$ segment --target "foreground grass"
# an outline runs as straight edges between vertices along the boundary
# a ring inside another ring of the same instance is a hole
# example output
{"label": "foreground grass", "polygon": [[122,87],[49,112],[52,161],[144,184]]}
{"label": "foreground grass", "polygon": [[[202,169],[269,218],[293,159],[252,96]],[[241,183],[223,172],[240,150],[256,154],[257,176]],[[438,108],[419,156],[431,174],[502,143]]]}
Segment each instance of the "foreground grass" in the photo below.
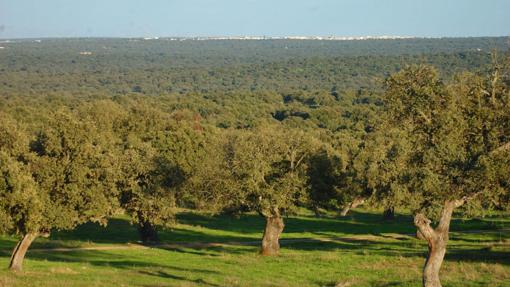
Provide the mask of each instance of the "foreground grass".
{"label": "foreground grass", "polygon": [[[85,225],[72,232],[55,232],[50,239],[39,239],[34,243],[25,263],[25,271],[19,274],[12,274],[4,269],[0,269],[0,286],[249,286],[332,286],[344,284],[348,286],[420,286],[420,276],[426,250],[426,244],[407,235],[415,231],[408,216],[399,216],[394,222],[381,221],[380,213],[356,212],[348,218],[325,217],[317,218],[307,214],[287,219],[285,232],[283,236],[281,256],[272,258],[258,256],[258,246],[250,244],[261,239],[264,221],[256,215],[246,215],[237,219],[225,216],[210,218],[198,214],[184,213],[179,215],[180,223],[173,229],[161,233],[161,239],[164,243],[205,242],[223,242],[228,244],[211,247],[184,248],[179,246],[166,247],[140,248],[135,244],[133,248],[105,250],[79,250],[68,252],[50,252],[44,248],[67,247],[87,247],[130,246],[138,240],[136,230],[122,217],[113,220],[106,229],[92,224]],[[497,217],[488,219],[467,221],[457,220],[452,224],[452,230],[488,230],[481,233],[452,233],[442,276],[444,286],[510,286],[510,232],[500,230],[510,226],[510,220]],[[14,238],[3,236],[0,240],[0,266],[7,266],[10,252],[15,242]],[[285,239],[306,239],[301,241],[285,241]]]}

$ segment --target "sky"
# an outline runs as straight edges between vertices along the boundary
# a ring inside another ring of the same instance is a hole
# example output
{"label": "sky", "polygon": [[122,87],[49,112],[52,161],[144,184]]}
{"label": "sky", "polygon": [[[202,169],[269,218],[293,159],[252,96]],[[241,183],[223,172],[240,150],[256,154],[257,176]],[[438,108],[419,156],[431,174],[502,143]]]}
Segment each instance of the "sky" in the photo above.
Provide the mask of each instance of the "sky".
{"label": "sky", "polygon": [[386,35],[428,37],[499,36],[510,36],[510,0],[308,0],[0,0],[0,38],[87,37],[222,36],[378,36]]}

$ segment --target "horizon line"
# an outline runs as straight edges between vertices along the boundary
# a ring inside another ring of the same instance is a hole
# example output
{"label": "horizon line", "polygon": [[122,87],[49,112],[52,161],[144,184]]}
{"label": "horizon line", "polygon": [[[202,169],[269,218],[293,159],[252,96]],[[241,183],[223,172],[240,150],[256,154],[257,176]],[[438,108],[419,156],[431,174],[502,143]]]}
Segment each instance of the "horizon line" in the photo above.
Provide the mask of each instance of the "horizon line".
{"label": "horizon line", "polygon": [[157,36],[153,35],[131,36],[53,36],[31,37],[12,37],[6,38],[0,37],[0,41],[18,40],[22,40],[77,39],[130,39],[153,40],[170,40],[174,39],[179,40],[183,39],[186,40],[308,40],[329,41],[382,40],[394,40],[417,39],[446,39],[479,38],[510,38],[510,33],[509,35],[487,36],[414,36],[392,35],[365,35],[361,36],[315,35],[298,35],[276,36],[254,35],[244,35],[226,36],[228,35],[210,36],[197,35],[191,36]]}

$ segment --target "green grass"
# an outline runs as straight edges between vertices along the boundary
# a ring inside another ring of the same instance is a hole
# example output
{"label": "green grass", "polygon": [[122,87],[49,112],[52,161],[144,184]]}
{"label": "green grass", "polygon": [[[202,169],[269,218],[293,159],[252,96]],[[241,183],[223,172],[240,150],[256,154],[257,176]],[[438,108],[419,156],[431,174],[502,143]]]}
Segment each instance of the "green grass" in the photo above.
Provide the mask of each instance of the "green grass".
{"label": "green grass", "polygon": [[[136,230],[125,217],[115,218],[105,229],[94,224],[86,224],[71,232],[56,232],[48,239],[39,239],[33,244],[25,262],[24,273],[14,274],[0,268],[0,286],[334,286],[338,283],[351,284],[345,286],[420,286],[420,276],[426,250],[425,243],[407,235],[415,232],[410,216],[400,215],[393,222],[382,221],[380,212],[358,211],[345,218],[330,216],[318,218],[304,211],[300,216],[286,218],[286,227],[283,235],[281,256],[272,258],[258,256],[258,245],[244,245],[235,243],[259,241],[262,234],[264,222],[258,215],[250,214],[236,218],[225,216],[208,217],[203,215],[183,212],[179,216],[179,224],[172,229],[161,232],[160,237],[163,243],[202,242],[229,242],[234,244],[207,247],[187,248],[176,246],[103,250],[79,250],[64,252],[41,250],[47,248],[66,247],[117,246],[138,241]],[[455,220],[452,224],[451,240],[441,275],[445,286],[510,286],[510,232],[499,230],[510,227],[510,218],[506,216],[495,217],[476,220]],[[0,266],[7,266],[10,252],[15,243],[15,237],[0,237]],[[483,233],[459,233],[455,230],[488,230]],[[284,239],[315,238],[304,242],[291,242]]]}

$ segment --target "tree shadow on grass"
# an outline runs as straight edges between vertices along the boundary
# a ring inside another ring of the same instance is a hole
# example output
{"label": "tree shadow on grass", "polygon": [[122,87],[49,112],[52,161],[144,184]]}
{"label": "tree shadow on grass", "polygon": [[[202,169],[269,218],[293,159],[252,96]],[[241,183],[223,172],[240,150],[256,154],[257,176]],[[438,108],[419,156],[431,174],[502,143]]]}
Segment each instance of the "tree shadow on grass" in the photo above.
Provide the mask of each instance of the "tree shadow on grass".
{"label": "tree shadow on grass", "polygon": [[[405,241],[382,241],[366,239],[346,238],[338,238],[329,238],[328,241],[314,240],[307,242],[291,242],[287,244],[282,244],[282,248],[294,250],[312,251],[326,251],[333,250],[350,252],[359,255],[370,255],[412,257],[417,257],[426,258],[427,254],[426,242],[411,238]],[[483,247],[474,245],[460,244],[456,243],[450,245],[447,249],[445,260],[450,261],[485,262],[486,263],[497,263],[506,265],[510,265],[510,252],[503,250],[494,250],[489,247]]]}
{"label": "tree shadow on grass", "polygon": [[449,236],[450,240],[466,242],[481,244],[485,243],[504,242],[510,239],[510,231],[502,231],[494,230],[494,231],[478,233],[476,234],[465,234],[452,232]]}
{"label": "tree shadow on grass", "polygon": [[[139,273],[142,276],[155,276],[176,281],[180,281],[195,284],[202,286],[221,286],[206,281],[207,276],[220,273],[218,271],[200,268],[186,267],[185,265],[175,266],[180,264],[177,259],[168,263],[150,262],[152,257],[146,256],[147,261],[130,257],[130,255],[126,255],[103,251],[89,250],[82,250],[80,251],[58,252],[28,252],[27,259],[31,260],[57,262],[88,264],[94,266],[126,270]],[[196,252],[195,250],[185,249],[177,250],[173,249],[174,252],[179,252],[188,253],[198,257],[206,255],[211,256],[211,252],[220,252],[220,249],[210,250],[208,248],[206,252]],[[181,275],[180,273],[188,274],[192,273],[192,279]]]}
{"label": "tree shadow on grass", "polygon": [[[80,250],[82,251],[59,252],[29,252],[27,255],[27,259],[33,260],[59,262],[79,263],[88,264],[95,266],[99,266],[110,267],[118,269],[126,269],[137,270],[141,268],[146,268],[177,271],[182,272],[188,272],[208,274],[219,273],[216,271],[197,268],[191,268],[176,266],[170,263],[169,264],[165,264],[150,262],[150,257],[147,257],[148,261],[143,261],[136,259],[132,259],[127,255],[123,255],[110,252],[93,250]],[[200,256],[205,254],[194,254]],[[178,264],[178,262],[174,262],[174,264]]]}
{"label": "tree shadow on grass", "polygon": [[197,255],[216,257],[221,256],[222,253],[229,254],[244,254],[255,253],[257,249],[251,246],[238,245],[236,246],[214,246],[192,247],[183,248],[173,247],[167,247],[163,245],[155,247],[161,249],[174,252],[190,254]]}
{"label": "tree shadow on grass", "polygon": [[[119,218],[114,218],[109,220],[108,225],[105,227],[95,223],[87,223],[79,226],[73,230],[67,231],[57,231],[51,232],[49,238],[38,237],[31,245],[29,250],[32,249],[70,248],[78,248],[89,243],[121,244],[137,242],[138,238],[138,234],[136,228],[130,224],[127,219]],[[14,236],[8,237],[0,237],[0,254],[5,255],[10,253],[20,238]]]}
{"label": "tree shadow on grass", "polygon": [[[370,213],[359,212],[353,211],[349,217],[332,217],[324,216],[320,217],[308,216],[292,216],[284,218],[285,227],[284,234],[297,233],[312,233],[316,232],[346,234],[365,234],[387,232],[415,232],[411,216],[400,215],[393,221],[385,221],[381,215]],[[261,216],[254,214],[243,214],[236,218],[226,215],[210,216],[189,212],[179,214],[177,218],[178,222],[185,224],[199,226],[209,229],[233,232],[251,236],[260,236],[265,226],[265,220]]]}
{"label": "tree shadow on grass", "polygon": [[[161,242],[210,242],[247,241],[260,240],[265,226],[265,221],[261,216],[254,214],[243,214],[239,218],[226,215],[209,216],[192,212],[184,212],[177,215],[177,220],[180,224],[190,226],[190,228],[179,227],[168,229],[163,229],[159,231]],[[282,237],[296,237],[296,234],[306,233],[324,236],[336,236],[370,234],[396,233],[405,234],[414,234],[416,230],[412,223],[412,216],[397,214],[394,221],[385,221],[380,214],[354,210],[348,217],[331,217],[297,216],[283,218],[286,226]],[[52,245],[62,247],[66,246],[73,247],[85,242],[116,244],[121,244],[139,241],[139,236],[135,226],[131,225],[128,218],[112,218],[106,227],[91,223],[84,224],[71,231],[64,231],[52,232],[49,240],[38,239],[34,243],[34,247],[41,248]],[[469,221],[455,220],[452,224],[452,230],[467,229],[474,227],[490,227],[490,223],[478,220]],[[0,238],[0,250],[11,245],[14,246],[15,242],[10,238]],[[196,229],[207,229],[202,232],[194,231]]]}
{"label": "tree shadow on grass", "polygon": [[[246,241],[260,240],[265,226],[264,218],[254,214],[245,214],[237,218],[225,215],[209,216],[195,213],[188,212],[179,214],[176,219],[180,224],[207,229],[202,232],[177,227],[159,230],[159,237],[163,243],[178,242],[213,242]],[[379,215],[354,212],[352,217],[348,218],[323,217],[319,218],[302,216],[285,218],[285,228],[283,237],[296,237],[291,234],[309,233],[330,236],[334,234],[372,234],[391,231],[396,232],[404,230],[413,230],[406,217],[391,223],[384,223]],[[68,241],[119,244],[138,242],[139,238],[136,228],[130,224],[128,219],[120,218],[110,219],[108,226],[104,227],[91,223],[84,224],[71,231],[52,232],[50,239],[54,240]],[[37,241],[33,244],[37,246]]]}
{"label": "tree shadow on grass", "polygon": [[136,227],[130,224],[129,220],[125,218],[113,218],[108,220],[108,226],[102,226],[96,223],[85,223],[70,231],[60,231],[52,232],[49,238],[53,240],[72,241],[79,241],[101,243],[119,243],[119,244],[132,242],[136,242],[139,240],[139,236]]}
{"label": "tree shadow on grass", "polygon": [[[384,219],[381,214],[370,212],[365,212],[358,210],[353,210],[347,217],[326,216],[318,217],[307,215],[284,217],[285,227],[284,234],[297,233],[318,233],[357,234],[371,234],[390,233],[413,234],[416,232],[416,228],[413,224],[413,220],[412,216],[403,214],[396,214],[395,219],[389,221]],[[238,233],[250,236],[255,236],[261,234],[265,225],[265,221],[261,216],[254,214],[243,214],[238,217],[234,217],[226,215],[208,216],[201,214],[190,212],[179,213],[177,217],[179,223],[203,227],[208,229],[225,231]],[[452,230],[489,229],[494,229],[494,218],[488,219],[474,219],[470,220],[454,219],[452,222]]]}
{"label": "tree shadow on grass", "polygon": [[258,240],[262,237],[262,228],[258,233],[246,234],[232,233],[216,232],[213,230],[205,230],[201,229],[195,230],[183,228],[172,228],[170,229],[162,230],[158,232],[161,243],[174,243],[178,244],[197,243],[212,243],[235,242],[242,242]]}
{"label": "tree shadow on grass", "polygon": [[148,275],[171,279],[179,281],[183,281],[191,283],[196,283],[201,285],[214,287],[215,286],[222,286],[213,283],[209,283],[203,279],[189,279],[182,276],[173,275],[166,272],[160,271],[139,271],[140,274]]}
{"label": "tree shadow on grass", "polygon": [[253,214],[243,214],[239,216],[219,215],[213,216],[209,216],[202,214],[190,212],[184,212],[177,215],[177,221],[180,223],[195,226],[199,226],[210,229],[227,231],[245,234],[257,234],[261,232],[265,226],[264,220],[261,216]]}
{"label": "tree shadow on grass", "polygon": [[[401,236],[397,239],[392,239],[389,233],[414,233],[415,229],[412,225],[411,216],[399,215],[393,222],[383,221],[381,214],[367,213],[355,211],[347,218],[302,216],[285,218],[286,227],[281,241],[282,247],[295,250],[316,251],[343,250],[360,254],[372,253],[391,256],[424,256],[426,252],[425,242],[416,240],[410,237]],[[236,218],[224,215],[211,217],[190,212],[178,214],[179,223],[196,227],[190,228],[176,228],[160,231],[161,244],[150,247],[197,255],[215,256],[219,253],[243,254],[254,251],[254,246],[259,246],[265,222],[263,218],[254,214],[246,214]],[[38,238],[30,249],[62,247],[76,247],[85,242],[123,244],[138,241],[138,234],[135,227],[130,224],[128,218],[113,218],[106,228],[92,223],[82,225],[72,231],[54,232],[50,240]],[[447,260],[467,260],[483,262],[495,262],[509,265],[509,253],[495,250],[481,250],[480,246],[452,244],[448,249]],[[14,238],[2,237],[0,241],[0,251],[2,255],[9,256],[15,244]],[[462,242],[480,243],[470,235],[455,234],[452,238]],[[328,238],[328,242],[311,238],[294,238],[304,233],[304,236]],[[224,243],[230,245],[190,245],[186,243]],[[55,260],[66,259],[66,255],[51,255]],[[369,239],[362,237],[371,233],[381,238]],[[463,227],[470,226],[470,222],[462,221]],[[484,239],[483,243],[490,243],[494,241]],[[39,256],[35,252],[29,256]],[[506,239],[510,232],[506,232]],[[71,256],[74,252],[67,252]]]}
{"label": "tree shadow on grass", "polygon": [[283,248],[294,250],[311,251],[339,251],[348,252],[359,255],[371,255],[369,254],[387,256],[402,256],[409,257],[422,256],[424,252],[412,244],[402,244],[398,242],[381,242],[373,240],[361,239],[350,239],[334,238],[327,241],[321,241],[299,242],[287,244],[282,244]]}
{"label": "tree shadow on grass", "polygon": [[510,252],[506,251],[493,250],[486,248],[480,248],[472,247],[469,249],[464,249],[450,248],[445,256],[445,260],[450,261],[475,262],[492,263],[496,263],[506,265],[510,265]]}
{"label": "tree shadow on grass", "polygon": [[[192,284],[212,286],[218,286],[205,280],[208,275],[220,273],[216,271],[197,268],[189,268],[181,266],[174,266],[178,261],[171,264],[151,263],[149,256],[146,261],[110,252],[88,250],[86,251],[56,252],[29,252],[28,259],[35,260],[61,262],[73,262],[114,268],[131,270],[147,276],[156,276],[177,281],[186,281]],[[357,238],[339,238],[329,238],[329,242],[311,239],[307,242],[295,242],[282,240],[282,250],[323,251],[342,251],[365,256],[376,255],[392,257],[397,256],[426,258],[426,243],[411,238],[407,241],[379,241],[375,239]],[[508,252],[472,248],[472,245],[460,244],[455,244],[447,249],[446,261],[459,261],[510,264],[510,258]],[[214,256],[218,253],[244,254],[255,253],[253,246],[213,246],[200,248],[173,248],[157,247],[155,248],[167,249],[174,252],[185,253],[195,256]],[[405,282],[395,282],[373,282],[372,286],[405,286]],[[180,272],[193,272],[193,277],[182,276]],[[322,282],[322,286],[335,286],[326,282]]]}

